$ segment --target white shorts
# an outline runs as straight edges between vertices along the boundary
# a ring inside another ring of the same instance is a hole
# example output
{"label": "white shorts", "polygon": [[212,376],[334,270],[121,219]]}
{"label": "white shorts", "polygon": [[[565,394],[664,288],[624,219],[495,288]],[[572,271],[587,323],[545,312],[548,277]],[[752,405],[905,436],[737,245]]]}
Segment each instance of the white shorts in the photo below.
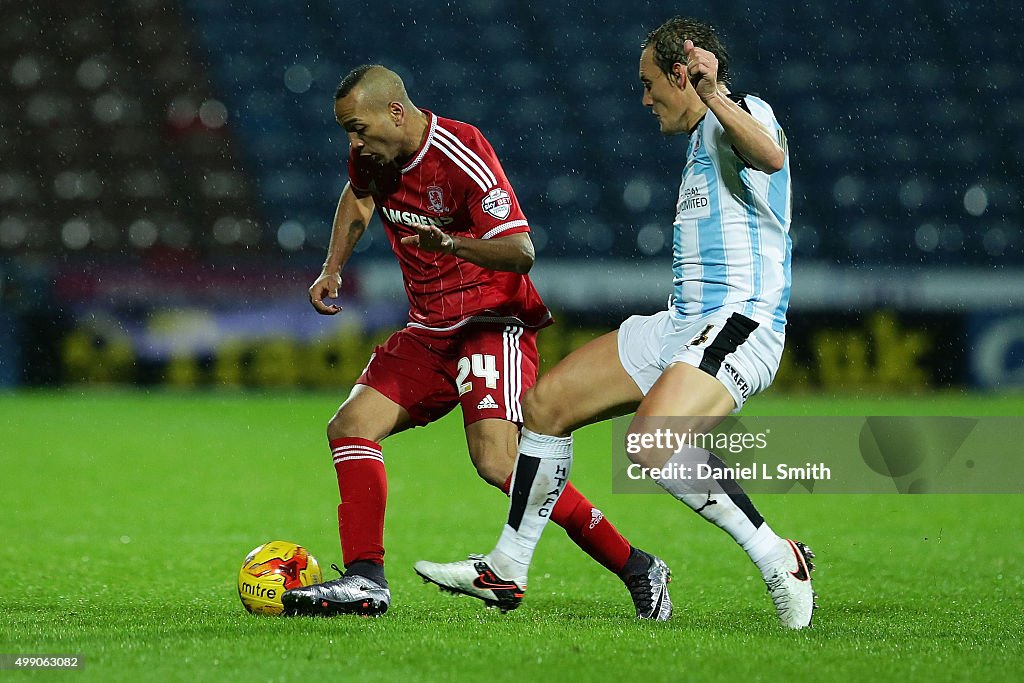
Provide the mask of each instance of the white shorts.
{"label": "white shorts", "polygon": [[771,383],[778,369],[784,347],[785,335],[733,311],[720,311],[700,318],[680,319],[667,310],[648,316],[632,316],[622,323],[618,331],[618,351],[621,364],[645,395],[671,363],[683,362],[703,370],[720,381],[733,397],[738,411],[749,397],[767,388]]}

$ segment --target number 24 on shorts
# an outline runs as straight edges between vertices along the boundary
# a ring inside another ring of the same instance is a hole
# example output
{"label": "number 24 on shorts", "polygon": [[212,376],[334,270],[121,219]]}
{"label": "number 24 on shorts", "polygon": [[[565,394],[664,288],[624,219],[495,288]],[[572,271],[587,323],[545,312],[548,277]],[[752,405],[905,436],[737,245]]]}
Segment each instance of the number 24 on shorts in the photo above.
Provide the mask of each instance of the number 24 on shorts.
{"label": "number 24 on shorts", "polygon": [[485,384],[488,389],[497,389],[500,374],[496,367],[495,355],[485,354],[472,354],[472,356],[460,358],[458,362],[458,373],[456,381],[461,396],[472,390],[472,381],[467,381],[471,372],[474,377],[485,379]]}

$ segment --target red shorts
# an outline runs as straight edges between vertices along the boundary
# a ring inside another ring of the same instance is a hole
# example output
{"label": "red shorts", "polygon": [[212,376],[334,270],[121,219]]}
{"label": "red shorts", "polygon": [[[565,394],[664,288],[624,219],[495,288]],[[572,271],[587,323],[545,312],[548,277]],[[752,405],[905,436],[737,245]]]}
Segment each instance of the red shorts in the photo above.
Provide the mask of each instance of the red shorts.
{"label": "red shorts", "polygon": [[404,408],[416,425],[424,425],[442,417],[461,404],[465,426],[485,418],[504,419],[522,425],[521,397],[536,382],[538,367],[536,340],[537,330],[519,327],[471,324],[449,336],[437,336],[410,328],[401,329],[375,350],[368,365],[356,383],[371,387]]}

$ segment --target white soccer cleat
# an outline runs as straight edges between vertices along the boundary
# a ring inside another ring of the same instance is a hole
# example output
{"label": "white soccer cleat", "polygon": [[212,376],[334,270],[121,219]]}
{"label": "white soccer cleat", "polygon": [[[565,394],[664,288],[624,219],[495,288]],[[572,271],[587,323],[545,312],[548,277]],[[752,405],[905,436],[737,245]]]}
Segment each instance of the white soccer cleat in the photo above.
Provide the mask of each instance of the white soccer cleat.
{"label": "white soccer cleat", "polygon": [[485,555],[470,555],[468,560],[449,563],[437,563],[426,561],[417,561],[414,566],[416,572],[424,581],[436,584],[441,590],[452,593],[468,595],[480,599],[489,607],[498,607],[503,613],[518,608],[526,589],[526,578],[511,580],[500,578],[490,565],[490,559]]}
{"label": "white soccer cleat", "polygon": [[811,584],[811,576],[814,566],[811,560],[815,555],[807,546],[800,542],[784,539],[793,553],[778,563],[764,579],[782,625],[790,629],[801,629],[810,627],[814,610],[816,597]]}

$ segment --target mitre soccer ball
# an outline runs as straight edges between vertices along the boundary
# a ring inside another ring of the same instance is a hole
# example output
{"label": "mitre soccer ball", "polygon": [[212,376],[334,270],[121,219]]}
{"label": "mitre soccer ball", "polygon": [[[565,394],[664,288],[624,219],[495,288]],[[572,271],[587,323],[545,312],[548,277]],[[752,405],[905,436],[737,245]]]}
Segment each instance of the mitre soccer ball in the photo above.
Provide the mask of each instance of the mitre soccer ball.
{"label": "mitre soccer ball", "polygon": [[271,541],[252,550],[246,557],[238,577],[238,590],[242,605],[251,613],[258,614],[279,615],[283,610],[281,596],[286,590],[323,582],[322,573],[316,559],[303,547],[287,541]]}

